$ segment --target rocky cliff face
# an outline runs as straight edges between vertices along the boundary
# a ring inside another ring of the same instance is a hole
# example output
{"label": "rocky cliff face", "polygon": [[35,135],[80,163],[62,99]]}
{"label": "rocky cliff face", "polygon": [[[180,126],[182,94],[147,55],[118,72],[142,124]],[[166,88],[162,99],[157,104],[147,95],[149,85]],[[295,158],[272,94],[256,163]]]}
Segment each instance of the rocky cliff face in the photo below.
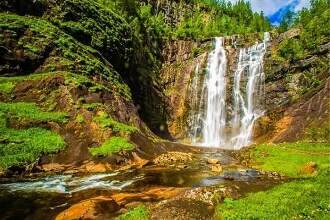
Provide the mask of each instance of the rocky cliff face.
{"label": "rocky cliff face", "polygon": [[[328,65],[326,61],[329,57],[329,43],[322,45],[315,51],[294,64],[291,64],[285,61],[278,61],[274,55],[280,43],[285,39],[293,38],[299,36],[299,30],[293,29],[282,34],[271,33],[272,38],[264,58],[264,69],[266,78],[265,87],[265,96],[264,100],[265,116],[260,119],[255,125],[254,138],[258,141],[273,141],[277,142],[282,141],[297,140],[302,137],[313,124],[317,124],[317,121],[322,122],[328,115],[328,111],[324,109],[318,113],[312,111],[314,106],[320,105],[320,110],[329,104],[329,95],[324,91],[327,91]],[[212,41],[208,41],[203,43],[190,41],[175,41],[168,44],[164,52],[165,62],[161,72],[162,84],[165,94],[168,98],[168,104],[170,111],[170,116],[168,122],[170,132],[173,137],[182,141],[189,138],[189,128],[191,125],[190,114],[193,109],[194,101],[200,92],[191,90],[191,86],[197,65],[199,65],[199,71],[205,73],[208,54],[212,47]],[[227,78],[228,81],[233,81],[233,73],[235,72],[238,56],[236,48],[249,46],[259,39],[259,35],[254,35],[243,38],[236,36],[226,38],[225,43],[228,61]],[[227,93],[231,94],[231,87],[227,87]],[[231,103],[231,96],[227,96],[227,102]],[[315,80],[318,84],[313,84],[310,80]],[[320,94],[324,94],[324,98],[318,98]],[[306,103],[311,106],[305,110]],[[290,122],[286,121],[290,114]],[[312,73],[313,76],[305,75]],[[202,89],[201,86],[197,89]]]}

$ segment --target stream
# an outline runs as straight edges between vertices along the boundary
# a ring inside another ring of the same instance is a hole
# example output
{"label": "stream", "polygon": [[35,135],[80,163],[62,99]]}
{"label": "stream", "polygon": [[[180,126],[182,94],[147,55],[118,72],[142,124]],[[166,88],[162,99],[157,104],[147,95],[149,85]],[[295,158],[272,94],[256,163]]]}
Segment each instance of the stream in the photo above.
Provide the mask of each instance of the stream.
{"label": "stream", "polygon": [[[115,171],[107,173],[85,174],[62,174],[42,175],[35,177],[23,177],[0,179],[0,205],[1,219],[51,219],[55,217],[62,211],[83,200],[99,196],[105,196],[110,197],[120,193],[128,193],[133,196],[119,205],[124,206],[129,203],[139,202],[155,203],[165,199],[152,196],[145,198],[139,194],[155,188],[166,189],[170,189],[175,188],[189,190],[202,188],[223,187],[234,187],[240,195],[250,192],[264,190],[282,182],[281,178],[274,178],[269,176],[254,169],[243,167],[236,161],[224,152],[205,152],[207,153],[193,154],[193,160],[186,163],[171,164],[163,166],[153,164],[140,169],[130,169],[122,171]],[[206,162],[208,158],[213,158],[220,161],[223,171],[219,173],[211,171],[210,165]],[[119,214],[113,213],[113,217]]]}

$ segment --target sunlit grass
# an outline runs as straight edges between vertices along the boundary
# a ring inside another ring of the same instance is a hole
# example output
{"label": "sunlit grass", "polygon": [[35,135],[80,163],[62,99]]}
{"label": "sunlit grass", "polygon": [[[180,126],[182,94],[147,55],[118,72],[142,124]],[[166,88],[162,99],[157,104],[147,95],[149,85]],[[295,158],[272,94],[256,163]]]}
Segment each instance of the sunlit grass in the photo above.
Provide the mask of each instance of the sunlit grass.
{"label": "sunlit grass", "polygon": [[94,156],[106,156],[119,152],[123,150],[132,150],[134,149],[134,145],[128,142],[125,138],[121,137],[112,137],[104,142],[100,147],[92,148],[89,149],[90,153]]}
{"label": "sunlit grass", "polygon": [[[258,164],[256,167],[263,170],[275,171],[288,176],[298,178],[290,182],[275,187],[269,191],[248,194],[245,198],[235,200],[229,199],[225,199],[224,203],[217,206],[215,217],[217,219],[329,219],[330,215],[330,166],[329,144],[323,143],[317,143],[313,144],[309,143],[283,143],[285,144],[271,145],[268,144],[260,145],[250,151],[253,158]],[[309,175],[301,172],[302,166],[311,161],[316,162],[317,166],[317,174]]]}
{"label": "sunlit grass", "polygon": [[149,218],[149,213],[146,207],[142,205],[133,209],[128,211],[128,212],[123,214],[116,218],[116,220],[148,220]]}
{"label": "sunlit grass", "polygon": [[0,111],[0,170],[5,170],[13,166],[24,166],[37,161],[40,156],[44,154],[54,153],[64,148],[65,143],[61,136],[55,133],[45,129],[40,128],[18,129],[12,129],[7,127],[6,121],[6,117],[4,113]]}
{"label": "sunlit grass", "polygon": [[65,122],[67,119],[67,115],[66,113],[58,112],[46,112],[41,110],[37,107],[35,103],[20,102],[14,103],[6,103],[0,102],[0,112],[2,112],[6,114],[11,117],[14,117],[20,119],[26,119],[36,121],[48,121]]}

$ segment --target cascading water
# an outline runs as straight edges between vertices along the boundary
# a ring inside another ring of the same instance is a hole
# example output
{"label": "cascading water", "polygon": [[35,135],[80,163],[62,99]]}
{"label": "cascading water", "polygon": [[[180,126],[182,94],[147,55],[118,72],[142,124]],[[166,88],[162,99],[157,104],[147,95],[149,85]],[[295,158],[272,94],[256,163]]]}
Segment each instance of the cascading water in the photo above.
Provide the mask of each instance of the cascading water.
{"label": "cascading water", "polygon": [[208,64],[208,75],[205,82],[205,86],[207,91],[207,98],[206,113],[204,123],[203,131],[204,145],[209,146],[217,146],[225,144],[225,136],[224,131],[226,124],[226,69],[227,65],[226,52],[223,46],[224,42],[224,38],[215,38],[215,49],[211,53],[209,57]]}
{"label": "cascading water", "polygon": [[221,147],[225,148],[238,149],[248,145],[251,143],[252,132],[254,123],[263,113],[261,100],[262,101],[264,89],[263,59],[270,36],[269,33],[265,33],[263,42],[248,48],[244,48],[240,49],[237,67],[233,77],[232,99],[231,103],[226,102],[227,91],[229,81],[227,75],[227,61],[226,52],[224,48],[224,38],[215,38],[215,49],[209,54],[207,69],[207,75],[204,80],[204,84],[201,93],[198,109],[198,114],[194,114],[192,142],[203,146],[212,147]]}

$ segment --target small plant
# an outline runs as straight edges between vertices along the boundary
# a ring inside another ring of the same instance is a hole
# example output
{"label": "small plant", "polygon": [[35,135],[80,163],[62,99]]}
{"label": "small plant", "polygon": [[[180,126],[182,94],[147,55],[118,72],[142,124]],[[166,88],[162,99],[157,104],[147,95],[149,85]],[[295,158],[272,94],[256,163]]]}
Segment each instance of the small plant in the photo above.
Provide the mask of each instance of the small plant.
{"label": "small plant", "polygon": [[149,218],[149,213],[147,209],[144,205],[141,205],[123,214],[116,218],[116,220],[148,220]]}
{"label": "small plant", "polygon": [[93,120],[103,128],[110,128],[115,132],[120,132],[128,134],[133,133],[138,131],[139,130],[135,127],[121,123],[116,121],[110,117],[109,117],[107,113],[103,112],[99,112],[98,115]]}
{"label": "small plant", "polygon": [[10,82],[1,82],[0,80],[0,93],[3,93],[8,94],[12,92],[16,85],[15,84],[15,83],[8,81]]}
{"label": "small plant", "polygon": [[108,156],[114,153],[119,153],[117,152],[128,150],[132,150],[134,149],[134,145],[128,142],[125,138],[119,137],[112,137],[104,142],[100,147],[92,148],[89,149],[90,153],[94,156]]}
{"label": "small plant", "polygon": [[84,118],[83,115],[79,114],[75,117],[77,118],[74,120],[78,123],[83,123],[84,122]]}

